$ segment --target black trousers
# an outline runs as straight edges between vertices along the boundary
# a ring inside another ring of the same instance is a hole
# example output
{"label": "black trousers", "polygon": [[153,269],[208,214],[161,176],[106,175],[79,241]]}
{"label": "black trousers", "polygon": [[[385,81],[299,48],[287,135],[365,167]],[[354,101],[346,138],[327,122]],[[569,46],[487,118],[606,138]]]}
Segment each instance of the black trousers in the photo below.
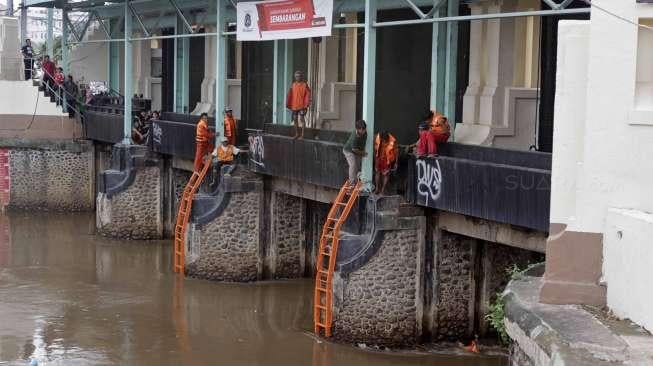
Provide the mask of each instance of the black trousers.
{"label": "black trousers", "polygon": [[25,58],[27,59],[24,59],[24,72],[25,80],[28,80],[32,78],[33,63],[33,59],[29,58]]}

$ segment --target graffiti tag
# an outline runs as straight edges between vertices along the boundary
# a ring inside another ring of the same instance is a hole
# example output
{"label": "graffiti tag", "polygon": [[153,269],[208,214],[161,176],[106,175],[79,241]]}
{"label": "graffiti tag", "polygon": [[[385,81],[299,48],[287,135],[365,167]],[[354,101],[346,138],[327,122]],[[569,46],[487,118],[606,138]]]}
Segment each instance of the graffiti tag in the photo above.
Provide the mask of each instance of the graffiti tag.
{"label": "graffiti tag", "polygon": [[261,135],[249,136],[249,141],[250,161],[256,165],[264,168],[264,149],[263,136]]}
{"label": "graffiti tag", "polygon": [[152,124],[153,142],[160,145],[162,140],[162,128],[156,123],[154,123]]}
{"label": "graffiti tag", "polygon": [[417,178],[417,191],[419,196],[424,200],[426,205],[428,206],[430,201],[435,202],[439,197],[441,193],[441,189],[442,175],[440,165],[436,159],[431,165],[425,160],[416,160]]}

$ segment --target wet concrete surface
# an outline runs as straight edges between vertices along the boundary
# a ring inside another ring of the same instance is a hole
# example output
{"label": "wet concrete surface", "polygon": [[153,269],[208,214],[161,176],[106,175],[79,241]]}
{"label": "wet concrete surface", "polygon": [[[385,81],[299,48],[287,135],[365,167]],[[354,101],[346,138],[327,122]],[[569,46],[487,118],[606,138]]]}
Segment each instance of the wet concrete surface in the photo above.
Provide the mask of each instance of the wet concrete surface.
{"label": "wet concrete surface", "polygon": [[306,280],[244,284],[227,284],[179,278],[171,273],[171,241],[130,242],[110,240],[94,235],[94,217],[90,214],[57,214],[11,213],[0,217],[0,365],[28,365],[33,358],[41,365],[285,365],[339,366],[392,365],[490,366],[506,364],[502,356],[435,355],[422,353],[373,352],[355,347],[319,342],[311,335],[312,324],[311,309],[312,281]]}

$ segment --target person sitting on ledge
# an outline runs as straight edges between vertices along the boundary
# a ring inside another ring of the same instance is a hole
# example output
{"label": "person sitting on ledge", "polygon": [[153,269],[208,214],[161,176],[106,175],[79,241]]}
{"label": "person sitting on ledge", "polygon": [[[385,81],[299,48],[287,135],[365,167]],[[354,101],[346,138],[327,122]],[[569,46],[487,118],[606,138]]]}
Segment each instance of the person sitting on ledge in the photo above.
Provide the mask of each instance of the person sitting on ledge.
{"label": "person sitting on ledge", "polygon": [[215,137],[217,133],[210,131],[208,124],[208,117],[207,113],[202,113],[196,127],[196,151],[194,161],[194,171],[200,172],[203,166],[204,161],[204,157],[209,153],[213,151],[213,145],[211,142]]}
{"label": "person sitting on ledge", "polygon": [[398,148],[396,138],[386,131],[383,131],[375,137],[374,153],[375,163],[375,194],[385,195],[391,171],[395,171],[397,167]]}
{"label": "person sitting on ledge", "polygon": [[345,144],[343,148],[343,153],[347,161],[349,169],[348,170],[349,184],[353,185],[357,182],[359,173],[361,168],[361,162],[363,157],[367,156],[365,150],[367,137],[366,126],[366,122],[363,120],[358,120],[355,124],[355,131],[353,131]]}
{"label": "person sitting on ledge", "polygon": [[[431,129],[435,136],[435,140],[436,144],[445,142],[449,140],[451,129],[448,120],[445,116],[435,111],[429,111],[426,119]],[[437,145],[436,147],[436,154],[437,152]]]}
{"label": "person sitting on ledge", "polygon": [[218,165],[218,170],[220,172],[221,166],[233,164],[234,160],[234,156],[240,154],[240,149],[231,144],[225,136],[220,139],[221,144],[217,147],[213,153],[213,157],[217,157]]}
{"label": "person sitting on ledge", "polygon": [[415,145],[411,146],[416,148],[416,154],[418,157],[435,155],[437,152],[437,146],[435,133],[432,131],[427,123],[421,123],[418,127],[419,135],[419,139]]}

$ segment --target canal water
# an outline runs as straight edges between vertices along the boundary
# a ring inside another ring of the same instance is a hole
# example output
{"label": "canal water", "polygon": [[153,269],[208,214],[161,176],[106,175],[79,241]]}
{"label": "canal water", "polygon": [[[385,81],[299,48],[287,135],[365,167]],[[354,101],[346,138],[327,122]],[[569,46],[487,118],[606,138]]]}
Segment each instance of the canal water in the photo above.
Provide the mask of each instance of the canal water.
{"label": "canal water", "polygon": [[0,365],[28,365],[35,360],[40,365],[189,365],[341,366],[392,365],[491,366],[506,364],[501,356],[482,356],[458,354],[445,355],[411,352],[381,352],[318,341],[312,335],[311,302],[312,280],[281,281],[246,284],[227,284],[189,279],[180,279],[171,273],[171,241],[137,242],[115,241],[93,235],[94,221],[92,214],[55,214],[11,213],[0,217]]}

